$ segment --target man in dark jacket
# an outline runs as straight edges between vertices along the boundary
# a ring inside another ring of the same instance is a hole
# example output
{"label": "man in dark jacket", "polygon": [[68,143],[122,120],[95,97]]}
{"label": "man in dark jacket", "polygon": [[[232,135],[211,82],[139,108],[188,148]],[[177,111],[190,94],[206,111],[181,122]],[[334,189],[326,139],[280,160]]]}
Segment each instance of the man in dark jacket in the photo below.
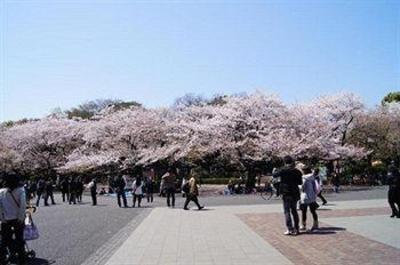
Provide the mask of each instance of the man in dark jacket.
{"label": "man in dark jacket", "polygon": [[388,172],[387,181],[389,186],[388,195],[388,202],[391,208],[392,212],[391,218],[395,217],[400,218],[400,174],[398,169],[393,165],[392,164],[389,168]]}
{"label": "man in dark jacket", "polygon": [[78,188],[77,179],[75,178],[71,178],[69,182],[69,192],[70,196],[69,200],[69,204],[76,204],[77,194],[77,186]]}
{"label": "man in dark jacket", "polygon": [[[275,177],[280,177],[280,193],[282,197],[283,201],[284,213],[286,222],[287,230],[284,234],[287,235],[297,235],[299,230],[299,219],[297,211],[297,203],[300,198],[300,192],[298,186],[302,184],[302,175],[301,171],[295,168],[294,162],[293,158],[289,156],[285,156],[284,159],[285,166],[277,172],[276,171]],[[293,226],[291,214],[293,216],[294,226]]]}
{"label": "man in dark jacket", "polygon": [[127,201],[125,193],[125,190],[126,182],[122,176],[123,175],[119,175],[114,182],[114,190],[116,191],[117,195],[117,202],[119,207],[121,207],[121,196],[122,198],[124,207],[126,208],[127,206]]}
{"label": "man in dark jacket", "polygon": [[46,185],[45,189],[46,189],[45,201],[45,205],[48,206],[48,200],[50,197],[52,205],[54,205],[56,204],[54,200],[53,189],[54,191],[53,182],[51,178],[48,178],[47,182],[46,180]]}
{"label": "man in dark jacket", "polygon": [[165,173],[162,177],[163,185],[162,189],[163,188],[167,198],[167,206],[170,207],[171,207],[170,197],[172,200],[172,207],[175,207],[175,202],[176,182],[175,184],[176,179],[177,171],[176,173],[176,168],[172,167],[169,167],[167,173]]}
{"label": "man in dark jacket", "polygon": [[60,184],[60,188],[62,193],[62,199],[64,203],[66,201],[69,202],[69,186],[68,181],[66,177],[65,177],[61,180]]}
{"label": "man in dark jacket", "polygon": [[44,179],[42,178],[40,178],[37,183],[37,197],[36,206],[39,207],[41,196],[42,198],[43,193],[45,193],[46,183]]}

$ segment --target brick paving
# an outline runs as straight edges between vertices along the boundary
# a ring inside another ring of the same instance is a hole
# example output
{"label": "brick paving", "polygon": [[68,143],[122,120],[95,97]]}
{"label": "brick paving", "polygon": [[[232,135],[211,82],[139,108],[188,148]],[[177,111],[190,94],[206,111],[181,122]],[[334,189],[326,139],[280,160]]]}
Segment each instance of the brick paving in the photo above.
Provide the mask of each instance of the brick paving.
{"label": "brick paving", "polygon": [[219,206],[207,207],[205,211],[159,208],[154,209],[149,215],[131,234],[128,238],[105,263],[109,265],[252,265],[270,264],[275,265],[291,264],[302,265],[324,265],[377,264],[390,265],[399,264],[400,256],[400,231],[398,227],[400,220],[389,218],[390,211],[387,206],[387,200],[332,201],[329,205],[324,206],[318,211],[321,223],[321,228],[318,233],[305,233],[296,237],[283,236],[285,229],[281,204],[261,205]]}
{"label": "brick paving", "polygon": [[[380,264],[390,265],[399,264],[400,258],[400,249],[388,245],[380,242],[375,241],[358,234],[347,231],[345,227],[335,227],[324,223],[320,223],[321,228],[319,232],[313,233],[304,233],[296,237],[289,237],[282,234],[285,230],[283,213],[252,213],[250,214],[238,214],[239,218],[243,221],[260,236],[280,252],[294,264],[314,265],[327,264],[331,265],[362,264]],[[330,211],[328,210],[318,212],[320,219],[325,218],[382,215],[390,214],[388,208],[365,208],[363,209],[347,209]],[[312,216],[308,216],[308,223],[310,224]]]}

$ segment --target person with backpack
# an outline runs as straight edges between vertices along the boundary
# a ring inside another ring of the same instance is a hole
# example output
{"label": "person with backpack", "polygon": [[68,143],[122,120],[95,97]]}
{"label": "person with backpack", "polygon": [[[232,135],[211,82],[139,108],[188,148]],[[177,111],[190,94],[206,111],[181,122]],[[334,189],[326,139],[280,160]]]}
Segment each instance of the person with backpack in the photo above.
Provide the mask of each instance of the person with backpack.
{"label": "person with backpack", "polygon": [[198,209],[198,210],[202,210],[204,207],[199,204],[198,199],[199,192],[198,189],[198,181],[195,174],[193,173],[192,172],[191,177],[187,183],[182,187],[182,190],[185,192],[186,198],[183,210],[189,210],[188,205],[190,202],[191,201],[192,201],[197,205]]}
{"label": "person with backpack", "polygon": [[26,260],[23,235],[26,204],[26,196],[24,188],[19,182],[16,174],[11,173],[6,175],[4,179],[4,188],[0,189],[0,213],[1,229],[0,264],[7,264],[5,260],[5,255],[8,249],[13,257],[21,264]]}
{"label": "person with backpack", "polygon": [[133,203],[133,208],[135,207],[136,203],[137,200],[138,202],[138,206],[140,209],[141,205],[141,201],[143,196],[143,188],[144,184],[142,180],[141,176],[137,176],[135,180],[132,185]]}
{"label": "person with backpack", "polygon": [[319,206],[316,201],[317,196],[318,192],[315,176],[311,171],[311,169],[306,165],[302,170],[304,175],[303,176],[303,183],[301,187],[300,205],[300,209],[302,213],[302,224],[299,231],[306,231],[307,208],[310,208],[310,211],[313,217],[313,224],[311,230],[312,231],[318,230],[318,216],[316,211]]}
{"label": "person with backpack", "polygon": [[283,235],[297,235],[299,232],[299,217],[297,211],[297,202],[299,201],[300,197],[299,185],[302,185],[302,175],[301,171],[295,168],[295,164],[293,158],[290,156],[285,156],[283,160],[284,160],[285,166],[275,173],[275,177],[280,177],[280,184],[279,188],[282,198],[287,230]]}
{"label": "person with backpack", "polygon": [[[176,182],[175,184],[176,179],[177,171],[176,173],[176,168],[172,167],[169,167],[167,173],[165,173],[162,177],[163,184],[163,188],[167,198],[166,200],[167,202],[167,206],[170,207],[175,207],[175,198],[176,186],[175,188]],[[172,200],[172,205],[171,202],[171,198]]]}

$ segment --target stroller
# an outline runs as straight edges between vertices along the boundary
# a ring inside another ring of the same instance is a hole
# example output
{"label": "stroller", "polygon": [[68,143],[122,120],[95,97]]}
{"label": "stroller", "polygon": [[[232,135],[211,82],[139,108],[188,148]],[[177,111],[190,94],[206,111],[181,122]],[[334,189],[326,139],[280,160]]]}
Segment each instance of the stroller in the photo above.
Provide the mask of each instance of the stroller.
{"label": "stroller", "polygon": [[[34,235],[33,236],[31,231],[30,238],[28,239],[27,237],[26,228],[25,231],[24,236],[25,254],[28,259],[34,259],[36,256],[36,254],[34,250],[30,249],[27,243],[27,240],[35,240],[36,239],[40,236],[39,235],[37,231],[37,228],[35,228],[36,230],[36,234]],[[28,206],[27,207],[26,212],[25,225],[28,225],[31,227],[34,226],[33,220],[32,217],[33,213],[35,213],[37,209],[35,206],[30,205]],[[27,223],[28,220],[28,224]]]}
{"label": "stroller", "polygon": [[[27,243],[27,240],[32,240],[37,238],[38,236],[35,238],[32,237],[28,239],[26,239],[26,229],[25,227],[24,234],[24,253],[26,258],[29,259],[33,259],[37,256],[34,250],[30,249]],[[26,216],[25,221],[26,227],[28,226],[32,227],[33,223],[32,218],[32,214],[36,212],[37,208],[33,206],[29,205],[26,209],[25,216]],[[5,262],[5,264],[10,264],[11,260],[12,258],[12,254],[8,248],[5,253],[2,253],[3,257],[3,260],[0,259],[0,263]],[[15,264],[13,263],[11,263],[11,264]],[[1,244],[1,239],[0,242]]]}

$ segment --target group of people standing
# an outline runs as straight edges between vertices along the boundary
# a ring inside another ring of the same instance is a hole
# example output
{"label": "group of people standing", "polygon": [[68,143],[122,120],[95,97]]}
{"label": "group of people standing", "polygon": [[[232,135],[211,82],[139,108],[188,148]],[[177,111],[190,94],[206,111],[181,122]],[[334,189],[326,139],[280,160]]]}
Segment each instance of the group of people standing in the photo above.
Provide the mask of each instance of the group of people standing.
{"label": "group of people standing", "polygon": [[[142,207],[142,198],[147,198],[147,203],[153,203],[154,199],[155,185],[155,177],[154,170],[151,169],[144,174],[140,171],[136,172],[131,187],[128,187],[127,180],[127,176],[119,175],[112,179],[111,179],[109,184],[111,188],[115,193],[117,198],[117,203],[119,207],[128,207],[128,203],[126,194],[127,190],[132,190],[132,207]],[[174,167],[169,167],[164,175],[162,175],[160,185],[160,196],[166,196],[166,203],[168,207],[174,208],[175,206],[177,188],[177,169]],[[198,180],[192,172],[190,179],[184,176],[181,188],[186,199],[184,206],[184,210],[188,210],[188,204],[192,201],[196,204],[199,210],[205,208],[199,204],[198,199],[199,192],[198,189]]]}
{"label": "group of people standing", "polygon": [[142,198],[146,196],[148,203],[152,203],[154,200],[153,196],[155,183],[154,175],[154,171],[152,169],[149,174],[143,175],[141,171],[136,173],[131,187],[127,187],[127,176],[124,176],[121,174],[110,180],[109,184],[111,188],[115,193],[117,197],[117,203],[119,207],[128,207],[128,204],[126,194],[127,191],[130,190],[132,191],[132,207],[136,207],[136,202],[138,207],[141,207]]}
{"label": "group of people standing", "polygon": [[61,178],[59,185],[62,196],[62,200],[63,202],[67,202],[70,204],[74,204],[82,202],[82,197],[84,189],[84,183],[81,177],[66,177],[62,179]]}
{"label": "group of people standing", "polygon": [[[28,201],[35,200],[36,207],[40,206],[41,199],[43,199],[43,206],[55,205],[56,203],[54,197],[54,190],[56,186],[58,187],[61,193],[62,202],[66,202],[70,204],[76,204],[82,202],[82,196],[85,189],[85,185],[82,177],[64,177],[59,180],[58,185],[55,185],[55,183],[51,177],[45,178],[41,177],[35,181],[30,180],[25,182],[24,186],[26,193],[26,197]],[[92,204],[95,205],[97,204],[97,187],[96,178],[93,178],[91,182],[86,186],[90,191],[92,199]]]}
{"label": "group of people standing", "polygon": [[40,201],[42,198],[45,206],[49,206],[49,198],[50,200],[52,205],[56,205],[54,198],[54,181],[50,178],[39,178],[38,180],[34,181],[30,180],[25,183],[24,186],[26,193],[26,197],[28,201],[32,200],[36,198],[36,206],[39,207],[40,203]]}

